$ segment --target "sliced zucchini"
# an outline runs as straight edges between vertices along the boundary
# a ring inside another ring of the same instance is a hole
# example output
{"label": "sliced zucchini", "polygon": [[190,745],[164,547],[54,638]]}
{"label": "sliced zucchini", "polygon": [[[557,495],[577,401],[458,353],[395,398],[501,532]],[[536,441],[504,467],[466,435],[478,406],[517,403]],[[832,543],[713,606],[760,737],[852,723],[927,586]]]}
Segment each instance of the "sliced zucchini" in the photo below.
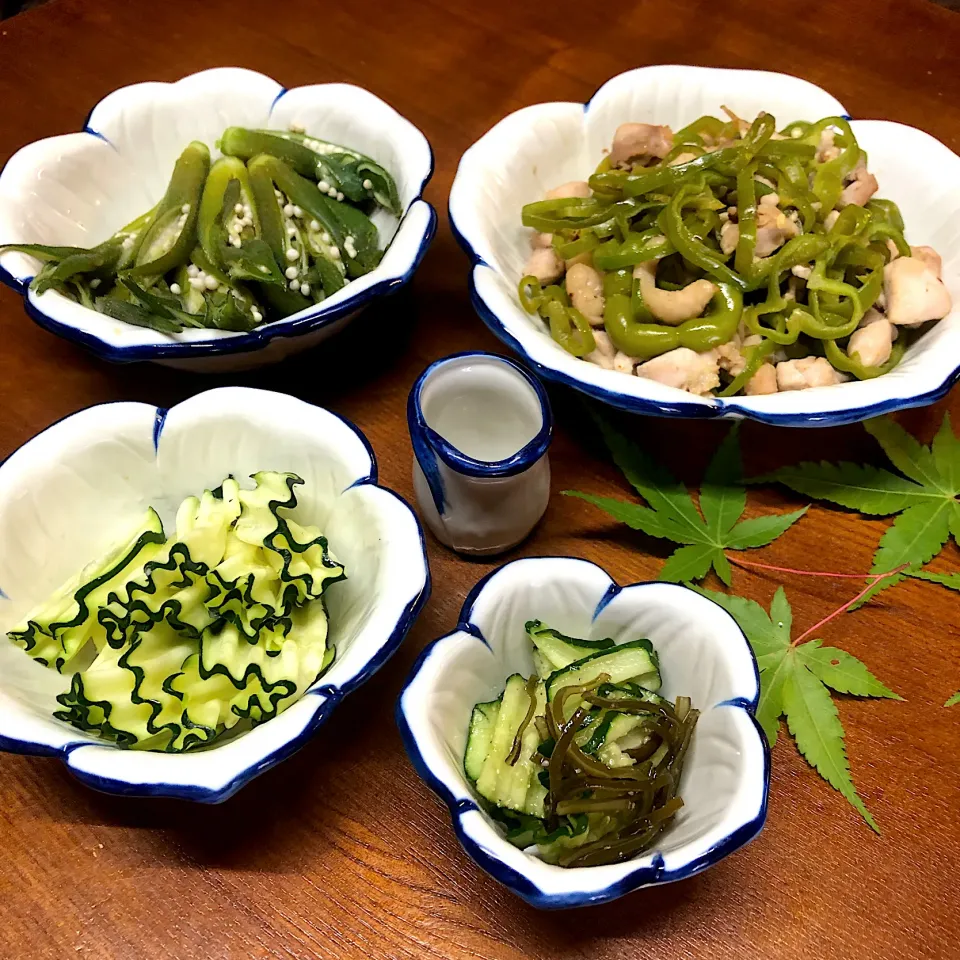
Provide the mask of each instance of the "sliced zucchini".
{"label": "sliced zucchini", "polygon": [[568,666],[593,652],[611,649],[615,642],[609,638],[593,641],[577,639],[565,635],[555,630],[538,620],[530,620],[525,625],[526,632],[534,644],[536,649],[551,665],[554,671]]}
{"label": "sliced zucchini", "polygon": [[164,540],[161,520],[151,507],[137,524],[133,533],[129,534],[103,558],[88,565],[67,582],[8,633],[9,638],[38,661],[59,671],[77,655],[90,640],[94,640],[100,650],[105,644],[105,634],[95,615],[110,593],[157,553]]}
{"label": "sliced zucchini", "polygon": [[60,696],[57,717],[126,747],[179,751],[208,742],[243,721],[254,725],[275,716],[318,679],[335,658],[322,591],[344,576],[343,567],[330,557],[326,541],[317,529],[301,526],[279,513],[297,506],[293,487],[303,481],[291,474],[259,473],[255,490],[245,491],[230,477],[218,489],[185,499],[178,510],[174,535],[165,542],[159,517],[151,510],[133,535],[101,561],[89,566],[37,610],[11,638],[40,660],[61,667],[87,650],[91,665],[74,675],[69,692]]}

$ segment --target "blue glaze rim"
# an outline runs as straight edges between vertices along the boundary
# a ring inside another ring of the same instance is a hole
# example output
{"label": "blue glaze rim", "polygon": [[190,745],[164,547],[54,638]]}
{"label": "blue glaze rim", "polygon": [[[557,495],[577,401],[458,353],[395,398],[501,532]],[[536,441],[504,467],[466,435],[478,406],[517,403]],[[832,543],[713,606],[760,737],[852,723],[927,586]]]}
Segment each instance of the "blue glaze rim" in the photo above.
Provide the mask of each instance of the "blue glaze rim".
{"label": "blue glaze rim", "polygon": [[[267,754],[247,766],[221,787],[211,788],[180,782],[140,783],[113,777],[105,777],[75,768],[70,761],[73,753],[84,747],[118,750],[113,745],[92,740],[72,740],[58,746],[0,734],[0,751],[29,756],[60,757],[72,775],[86,785],[103,793],[132,797],[166,797],[210,804],[222,803],[256,777],[275,766],[303,747],[330,715],[339,702],[373,676],[394,654],[413,625],[431,595],[432,581],[423,529],[415,513],[401,495],[378,483],[378,467],[372,447],[364,434],[348,419],[325,408],[319,408],[340,421],[359,438],[369,457],[369,467],[365,475],[352,482],[347,489],[359,486],[373,486],[399,501],[414,520],[423,561],[424,579],[422,587],[405,605],[383,645],[355,674],[338,687],[322,683],[307,690],[302,697],[322,698],[302,731]],[[60,423],[102,406],[124,403],[150,408],[152,405],[131,401],[114,401],[87,407],[61,418],[35,434],[0,463],[0,469],[20,450]],[[159,407],[152,407],[155,412],[153,439],[155,451],[169,410]]]}
{"label": "blue glaze rim", "polygon": [[[428,218],[409,268],[402,273],[389,276],[327,308],[320,302],[309,312],[292,319],[279,320],[249,332],[210,341],[173,341],[165,343],[118,346],[64,322],[40,307],[30,294],[29,284],[33,277],[19,279],[0,265],[0,280],[23,297],[25,311],[39,326],[80,346],[108,361],[118,363],[175,359],[179,360],[258,352],[276,338],[290,338],[319,330],[369,305],[373,300],[396,292],[408,283],[420,265],[436,233],[438,218],[434,207],[422,199],[422,195],[435,170],[435,156],[429,140],[418,130],[427,148],[429,162],[416,193],[397,222],[397,233],[418,203],[427,208]],[[81,132],[113,145],[107,137],[90,126],[90,120],[105,97],[90,109]],[[277,83],[278,91],[270,107],[270,115],[288,90]],[[0,172],[1,180],[6,162]]]}
{"label": "blue glaze rim", "polygon": [[489,580],[514,563],[529,563],[538,560],[574,559],[595,568],[612,582],[592,615],[595,620],[612,599],[624,591],[647,586],[665,586],[662,581],[646,581],[620,586],[599,566],[579,557],[535,557],[513,560],[499,566],[480,579],[466,596],[455,629],[428,644],[419,655],[402,687],[396,703],[395,717],[405,749],[418,775],[448,807],[456,836],[468,855],[492,876],[534,907],[549,910],[595,905],[613,900],[642,887],[687,879],[705,870],[752,840],[761,832],[767,818],[771,764],[770,751],[764,734],[754,715],[760,696],[759,673],[755,657],[746,636],[727,611],[702,594],[698,594],[713,603],[734,625],[742,638],[754,669],[755,692],[752,698],[734,698],[713,706],[742,710],[750,719],[763,754],[763,787],[760,806],[754,815],[721,839],[702,855],[672,870],[667,870],[663,857],[655,852],[652,862],[642,864],[617,881],[599,889],[546,893],[528,876],[510,866],[471,837],[463,820],[471,813],[486,817],[475,800],[458,797],[429,769],[404,709],[404,696],[426,663],[442,643],[459,634],[467,634],[491,648],[481,630],[470,619],[477,601]]}
{"label": "blue glaze rim", "polygon": [[[541,383],[519,364],[511,359],[486,351],[465,351],[446,356],[430,364],[416,380],[408,396],[407,411],[407,422],[415,457],[428,483],[438,513],[443,514],[445,499],[443,483],[436,460],[437,456],[452,472],[479,479],[494,479],[515,476],[527,470],[542,458],[550,446],[553,432],[553,415],[548,396]],[[541,426],[536,435],[516,453],[500,461],[482,461],[466,455],[428,425],[424,416],[420,400],[422,390],[427,381],[436,371],[450,363],[474,358],[501,364],[518,373],[534,392],[540,406]]]}
{"label": "blue glaze rim", "polygon": [[[905,397],[891,397],[868,404],[853,405],[820,412],[775,413],[746,408],[737,400],[714,398],[704,405],[682,401],[668,402],[633,396],[620,391],[596,386],[534,360],[516,338],[507,331],[505,324],[479,293],[476,279],[480,268],[495,271],[482,257],[458,225],[452,203],[456,191],[452,188],[448,201],[448,221],[458,244],[470,260],[469,288],[471,303],[483,322],[496,337],[524,360],[540,377],[572,388],[594,399],[626,412],[643,415],[704,420],[725,418],[748,419],[774,426],[801,427],[828,427],[855,423],[896,411],[929,405],[943,398],[960,379],[960,363],[938,384],[931,389]],[[597,96],[606,85],[624,74],[619,74],[600,85],[582,106],[586,115]],[[849,121],[852,117],[844,110],[841,115]],[[696,70],[710,70],[715,68],[692,67]]]}

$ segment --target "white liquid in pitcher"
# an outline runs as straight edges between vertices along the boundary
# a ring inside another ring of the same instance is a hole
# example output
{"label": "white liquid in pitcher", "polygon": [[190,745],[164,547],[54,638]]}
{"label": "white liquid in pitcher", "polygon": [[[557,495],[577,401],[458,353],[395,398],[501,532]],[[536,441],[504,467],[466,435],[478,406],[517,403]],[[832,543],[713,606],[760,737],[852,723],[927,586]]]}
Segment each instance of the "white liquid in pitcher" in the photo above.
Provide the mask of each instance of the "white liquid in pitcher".
{"label": "white liquid in pitcher", "polygon": [[494,462],[510,458],[537,436],[542,424],[539,402],[527,383],[515,372],[503,366],[492,369],[488,366],[484,369],[462,369],[455,378],[431,385],[424,392],[422,407],[426,423],[455,448],[467,456],[480,461]]}

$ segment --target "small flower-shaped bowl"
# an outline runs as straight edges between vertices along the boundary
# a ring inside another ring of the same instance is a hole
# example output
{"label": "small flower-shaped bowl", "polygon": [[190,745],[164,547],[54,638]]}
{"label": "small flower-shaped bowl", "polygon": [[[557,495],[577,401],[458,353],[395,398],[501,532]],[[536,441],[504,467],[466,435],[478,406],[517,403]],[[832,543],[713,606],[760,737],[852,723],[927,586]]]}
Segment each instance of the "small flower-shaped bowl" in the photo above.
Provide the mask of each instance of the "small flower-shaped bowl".
{"label": "small flower-shaped bowl", "polygon": [[953,297],[954,310],[910,347],[901,363],[891,372],[875,379],[756,397],[702,398],[651,380],[604,369],[574,357],[553,341],[544,325],[521,308],[516,290],[530,251],[530,231],[521,225],[521,208],[558,184],[583,179],[596,167],[620,122],[635,121],[669,125],[675,130],[705,114],[718,115],[722,104],[748,119],[764,110],[774,115],[781,127],[794,120],[814,120],[848,113],[829,93],[800,78],[769,72],[667,65],[638,68],[612,78],[586,103],[545,103],[523,108],[500,121],[463,155],[450,195],[449,214],[453,229],[472,262],[471,287],[474,306],[488,327],[544,377],[566,384],[604,402],[627,411],[658,416],[747,418],[784,426],[827,426],[860,421],[899,409],[930,404],[946,394],[960,373],[960,157],[926,133],[895,122],[857,119],[851,125],[879,183],[879,195],[899,203],[910,244],[933,246],[943,257],[943,279]]}
{"label": "small flower-shaped bowl", "polygon": [[93,246],[157,203],[165,189],[177,157],[191,140],[204,141],[218,157],[215,145],[225,128],[232,125],[284,129],[298,123],[317,137],[358,149],[383,165],[395,177],[404,214],[399,220],[380,209],[372,216],[387,250],[379,266],[320,303],[288,317],[245,333],[190,328],[172,335],[120,323],[50,290],[38,297],[28,286],[38,267],[36,259],[14,251],[0,255],[0,277],[24,295],[26,310],[40,326],[82,345],[107,360],[122,362],[148,360],[200,372],[247,369],[277,361],[326,340],[375,298],[396,291],[410,280],[436,231],[436,211],[420,197],[433,171],[432,149],[423,134],[385,102],[358,86],[335,83],[287,89],[265,75],[239,68],[217,68],[190,75],[175,83],[145,82],[115,90],[93,108],[82,132],[39,140],[19,150],[0,172],[0,242]]}
{"label": "small flower-shaped bowl", "polygon": [[[554,909],[601,903],[642,887],[683,879],[705,870],[755,837],[765,822],[769,776],[769,754],[754,716],[759,694],[758,671],[749,644],[734,620],[713,602],[684,587],[653,581],[620,588],[600,567],[578,558],[540,557],[507,562],[479,582],[466,599],[456,630],[424,649],[400,697],[396,715],[405,746],[418,773],[449,806],[457,836],[474,861],[535,907]],[[568,869],[552,865],[510,844],[483,810],[462,766],[467,732],[473,704],[498,697],[511,673],[533,674],[532,650],[523,624],[537,618],[566,634],[591,639],[612,637],[617,643],[647,637],[659,653],[665,697],[687,695],[701,712],[678,791],[685,805],[651,850],[625,863]]]}
{"label": "small flower-shaped bowl", "polygon": [[[396,650],[429,595],[429,575],[421,527],[404,500],[377,484],[377,469],[370,447],[358,430],[335,414],[283,394],[232,387],[210,390],[167,410],[136,402],[105,403],[68,416],[25,444],[0,465],[0,750],[62,758],[73,775],[98,790],[125,795],[174,797],[211,803],[225,800],[250,780],[292,754],[312,736],[343,697],[368,679]],[[82,566],[101,555],[153,505],[169,531],[177,506],[184,498],[218,486],[230,474],[242,481],[258,470],[293,472],[302,477],[294,519],[321,527],[348,577],[325,592],[336,657],[328,671],[291,706],[269,721],[204,749],[178,754],[121,749],[53,718],[56,695],[68,689],[70,679],[37,663],[1,635]]]}

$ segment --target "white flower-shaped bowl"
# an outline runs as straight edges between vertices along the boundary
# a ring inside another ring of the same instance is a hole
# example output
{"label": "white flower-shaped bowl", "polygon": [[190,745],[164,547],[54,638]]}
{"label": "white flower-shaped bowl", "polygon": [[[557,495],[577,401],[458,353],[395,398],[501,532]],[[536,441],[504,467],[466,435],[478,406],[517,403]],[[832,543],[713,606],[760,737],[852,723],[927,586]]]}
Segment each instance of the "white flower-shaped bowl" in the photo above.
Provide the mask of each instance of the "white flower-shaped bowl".
{"label": "white flower-shaped bowl", "polygon": [[[605,902],[642,887],[683,879],[704,870],[755,837],[765,822],[769,774],[769,754],[754,716],[759,694],[758,667],[745,637],[733,619],[715,603],[683,587],[656,581],[620,587],[599,567],[581,559],[544,557],[515,560],[500,567],[478,583],[465,601],[456,630],[424,649],[398,701],[397,716],[405,746],[418,773],[449,807],[458,839],[477,863],[527,901],[540,908],[563,908]],[[462,766],[470,714],[475,703],[499,696],[509,675],[534,673],[531,648],[523,627],[529,619],[540,619],[566,634],[594,639],[611,636],[618,643],[647,636],[660,656],[664,696],[688,695],[701,713],[679,788],[685,805],[653,849],[623,864],[561,869],[511,845],[481,807]]]}
{"label": "white flower-shaped bowl", "polygon": [[516,289],[529,253],[530,231],[521,225],[521,206],[542,198],[547,189],[568,181],[584,179],[596,166],[620,122],[652,122],[678,128],[705,114],[719,114],[721,104],[750,119],[763,109],[773,114],[781,126],[792,120],[812,120],[848,113],[836,99],[807,81],[778,73],[668,65],[638,68],[608,80],[587,103],[545,103],[524,108],[503,119],[464,153],[450,194],[449,222],[472,263],[471,288],[474,307],[493,332],[545,377],[573,387],[597,399],[627,411],[660,416],[748,418],[784,426],[826,426],[858,421],[898,409],[929,404],[943,396],[960,376],[960,158],[932,136],[913,128],[889,121],[857,120],[851,124],[879,182],[879,195],[897,201],[903,214],[909,243],[933,245],[943,257],[943,278],[953,297],[954,311],[911,346],[900,365],[887,375],[872,380],[760,397],[702,398],[650,380],[609,371],[575,358],[554,342],[538,319],[523,312]]}
{"label": "white flower-shaped bowl", "polygon": [[[361,433],[337,415],[289,396],[260,390],[230,387],[208,391],[167,410],[132,402],[101,404],[68,416],[25,444],[0,465],[0,750],[61,757],[74,775],[90,786],[109,793],[221,802],[256,776],[292,754],[314,734],[340,700],[370,677],[396,650],[429,595],[430,583],[422,531],[412,511],[396,494],[378,485],[374,456]],[[294,518],[320,526],[349,577],[325,593],[336,657],[328,671],[282,714],[252,729],[196,752],[170,754],[121,749],[53,718],[56,695],[68,689],[70,679],[38,664],[1,635],[84,564],[100,555],[151,506],[156,507],[168,530],[181,499],[215,487],[231,474],[242,480],[258,470],[291,471],[306,481],[296,489],[299,502]]]}
{"label": "white flower-shaped bowl", "polygon": [[35,243],[88,246],[99,243],[157,202],[164,192],[177,157],[191,140],[205,141],[216,157],[215,143],[228,125],[284,129],[295,122],[322,139],[338,142],[367,154],[394,174],[404,212],[400,221],[381,210],[372,216],[388,249],[378,267],[314,307],[246,333],[191,328],[173,336],[124,324],[82,306],[51,290],[38,297],[28,286],[37,269],[36,259],[14,251],[0,255],[0,277],[24,295],[27,312],[38,324],[114,362],[149,360],[198,371],[245,369],[277,361],[323,341],[343,327],[362,308],[379,296],[396,291],[411,279],[436,230],[436,213],[420,196],[434,169],[431,147],[421,132],[386,103],[358,86],[334,83],[287,89],[260,73],[238,68],[217,68],[190,75],[175,83],[144,82],[116,90],[94,106],[82,132],[39,140],[19,150],[0,172],[0,243]]}

